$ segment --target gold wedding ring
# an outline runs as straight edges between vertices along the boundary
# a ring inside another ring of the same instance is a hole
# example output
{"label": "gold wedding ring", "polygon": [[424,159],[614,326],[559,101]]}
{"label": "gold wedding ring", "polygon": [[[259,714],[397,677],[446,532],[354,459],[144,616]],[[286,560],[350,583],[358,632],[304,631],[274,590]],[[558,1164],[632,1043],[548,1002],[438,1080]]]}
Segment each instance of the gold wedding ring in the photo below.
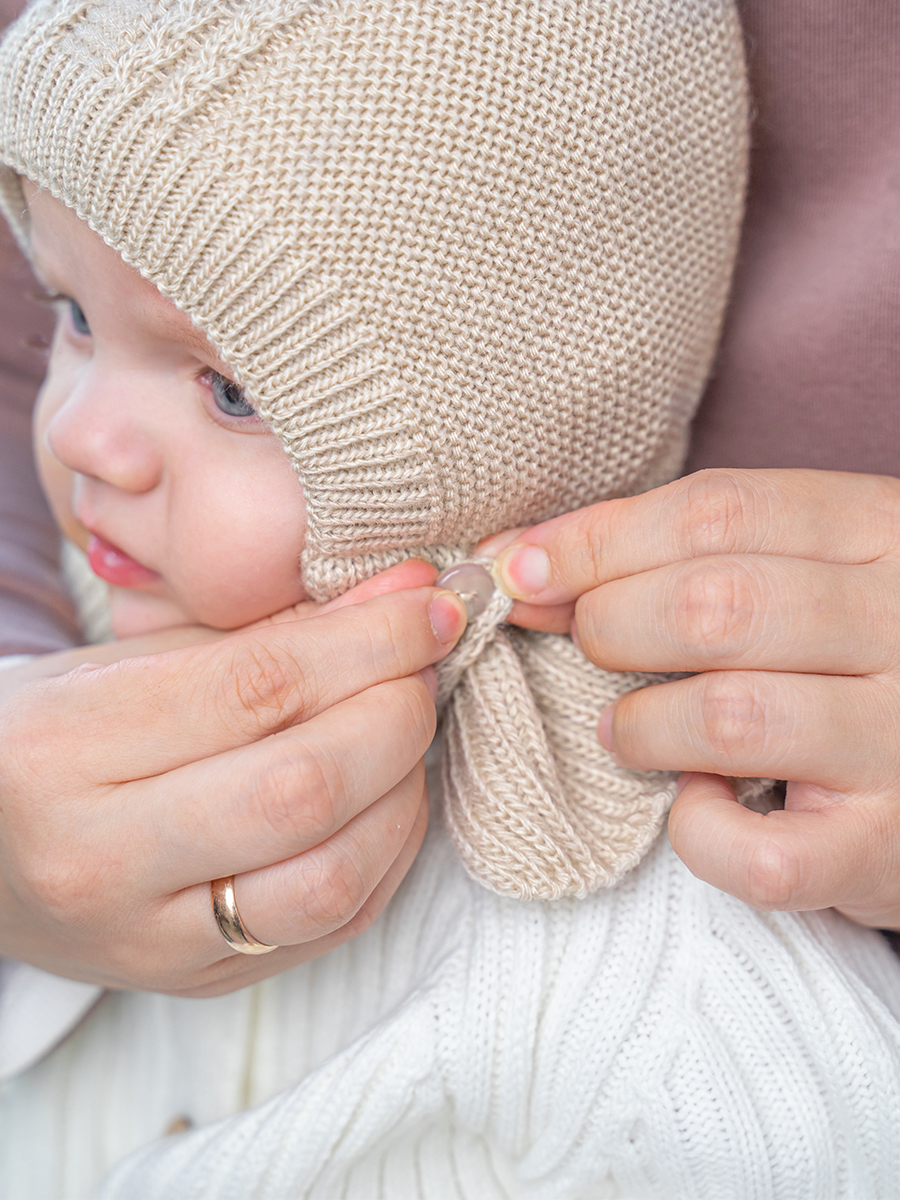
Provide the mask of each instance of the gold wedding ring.
{"label": "gold wedding ring", "polygon": [[263,943],[252,936],[243,924],[236,905],[234,890],[234,875],[211,881],[211,897],[214,916],[219,929],[226,942],[235,950],[241,953],[251,955],[261,955],[277,949],[277,946]]}

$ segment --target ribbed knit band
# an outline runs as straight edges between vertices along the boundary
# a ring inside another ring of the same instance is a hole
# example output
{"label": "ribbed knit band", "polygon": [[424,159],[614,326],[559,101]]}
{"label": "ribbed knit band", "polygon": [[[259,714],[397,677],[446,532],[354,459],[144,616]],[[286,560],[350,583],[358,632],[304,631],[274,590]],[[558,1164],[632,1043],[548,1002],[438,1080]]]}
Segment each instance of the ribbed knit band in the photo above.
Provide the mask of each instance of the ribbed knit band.
{"label": "ribbed knit band", "polygon": [[0,152],[5,210],[24,238],[18,171],[61,198],[205,330],[289,451],[306,493],[309,527],[303,566],[311,592],[325,597],[414,550],[442,560],[488,533],[657,483],[676,472],[686,423],[706,375],[728,281],[741,200],[745,138],[741,50],[735,16],[726,0],[498,0],[487,5],[462,0],[38,0],[8,36],[0,53]]}

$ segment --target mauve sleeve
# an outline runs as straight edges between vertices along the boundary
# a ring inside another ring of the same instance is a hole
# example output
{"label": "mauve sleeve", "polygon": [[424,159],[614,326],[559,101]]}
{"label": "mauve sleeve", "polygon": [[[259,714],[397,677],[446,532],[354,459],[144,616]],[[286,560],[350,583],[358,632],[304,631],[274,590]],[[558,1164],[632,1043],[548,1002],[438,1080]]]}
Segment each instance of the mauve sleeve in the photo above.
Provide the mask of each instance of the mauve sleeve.
{"label": "mauve sleeve", "polygon": [[[0,218],[0,655],[48,652],[64,648],[80,640],[73,609],[63,589],[59,568],[59,537],[35,475],[30,442],[30,411],[45,368],[45,351],[52,325],[51,314],[45,307],[28,299],[37,287],[5,224]],[[0,0],[0,30],[26,6],[24,0]]]}
{"label": "mauve sleeve", "polygon": [[63,590],[58,563],[59,537],[35,475],[30,444],[30,411],[43,374],[45,353],[40,347],[47,344],[52,324],[50,310],[31,299],[37,286],[4,224],[0,222],[0,437],[0,654],[40,653],[61,649],[79,640],[73,609]]}

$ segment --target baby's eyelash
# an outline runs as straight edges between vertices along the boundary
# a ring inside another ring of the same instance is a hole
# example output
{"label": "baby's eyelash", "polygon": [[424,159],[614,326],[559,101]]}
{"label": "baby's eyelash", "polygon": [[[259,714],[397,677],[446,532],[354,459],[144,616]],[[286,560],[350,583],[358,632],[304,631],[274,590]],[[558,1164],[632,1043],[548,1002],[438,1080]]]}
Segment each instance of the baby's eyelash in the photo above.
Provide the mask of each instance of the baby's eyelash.
{"label": "baby's eyelash", "polygon": [[70,297],[57,293],[49,293],[43,290],[28,292],[28,299],[32,300],[38,303],[52,305],[58,303],[66,303],[70,302]]}
{"label": "baby's eyelash", "polygon": [[208,378],[214,402],[222,414],[227,417],[243,419],[250,417],[256,417],[255,409],[246,401],[242,387],[215,370],[211,370],[208,374]]}

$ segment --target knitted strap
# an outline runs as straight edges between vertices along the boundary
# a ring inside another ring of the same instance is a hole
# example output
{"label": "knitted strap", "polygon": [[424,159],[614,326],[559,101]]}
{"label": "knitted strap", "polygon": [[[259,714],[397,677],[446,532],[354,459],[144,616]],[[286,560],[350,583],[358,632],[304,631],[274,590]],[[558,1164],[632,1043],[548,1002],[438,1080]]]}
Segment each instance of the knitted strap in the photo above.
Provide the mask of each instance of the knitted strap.
{"label": "knitted strap", "polygon": [[460,642],[451,654],[437,665],[438,689],[437,703],[438,711],[442,711],[465,671],[477,661],[490,643],[500,636],[500,629],[512,607],[512,600],[498,589],[493,594],[487,608],[481,615],[470,621]]}
{"label": "knitted strap", "polygon": [[673,796],[672,776],[619,769],[596,739],[596,721],[602,708],[625,691],[657,681],[657,676],[609,674],[590,664],[567,637],[506,629],[502,624],[512,603],[498,591],[485,612],[471,624],[457,649],[437,667],[439,706],[445,706],[444,797],[448,827],[464,864],[475,878],[498,893],[521,899],[549,899],[584,895],[614,883],[637,864],[653,843]]}

